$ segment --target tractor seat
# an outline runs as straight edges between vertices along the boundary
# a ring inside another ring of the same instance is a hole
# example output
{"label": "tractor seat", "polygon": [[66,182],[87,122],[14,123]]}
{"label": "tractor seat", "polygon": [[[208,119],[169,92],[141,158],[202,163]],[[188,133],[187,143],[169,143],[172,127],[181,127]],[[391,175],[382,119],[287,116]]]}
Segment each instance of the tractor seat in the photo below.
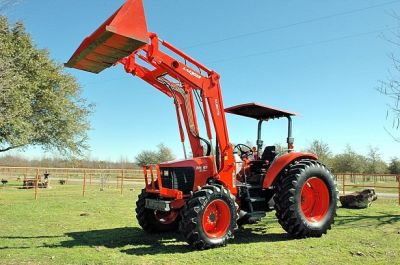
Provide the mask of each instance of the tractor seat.
{"label": "tractor seat", "polygon": [[276,146],[266,146],[261,157],[261,160],[265,161],[269,161],[269,163],[273,163],[272,162],[275,158],[277,154],[276,153]]}
{"label": "tractor seat", "polygon": [[266,173],[267,170],[270,165],[275,158],[276,157],[275,146],[267,146],[264,150],[260,160],[255,160],[250,162],[251,173],[260,174]]}

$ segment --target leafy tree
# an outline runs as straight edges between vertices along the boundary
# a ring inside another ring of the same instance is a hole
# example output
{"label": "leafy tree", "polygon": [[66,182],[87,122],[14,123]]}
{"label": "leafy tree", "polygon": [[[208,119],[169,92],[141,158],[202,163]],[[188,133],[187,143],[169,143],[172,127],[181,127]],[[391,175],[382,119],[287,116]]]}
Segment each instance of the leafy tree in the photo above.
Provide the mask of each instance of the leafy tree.
{"label": "leafy tree", "polygon": [[175,159],[175,157],[171,149],[166,146],[162,143],[157,146],[158,150],[157,155],[157,159],[158,163],[163,162],[170,161]]}
{"label": "leafy tree", "polygon": [[320,160],[326,164],[330,164],[331,163],[330,159],[331,159],[332,154],[329,147],[327,143],[325,143],[321,140],[314,140],[306,150],[306,151],[317,155],[319,159]]}
{"label": "leafy tree", "polygon": [[80,155],[87,147],[86,143],[89,126],[87,119],[92,109],[92,105],[88,104],[81,96],[81,91],[75,79],[63,71],[63,67],[50,59],[47,51],[39,49],[34,45],[30,36],[25,30],[23,24],[19,22],[14,25],[10,25],[4,16],[0,16],[0,152],[4,152],[9,150],[29,146],[40,146],[45,150],[57,150],[64,155]]}
{"label": "leafy tree", "polygon": [[157,146],[158,150],[156,151],[148,150],[144,150],[137,155],[136,158],[136,163],[140,166],[155,164],[159,163],[173,160],[175,157],[172,152],[168,147],[161,143]]}
{"label": "leafy tree", "polygon": [[157,164],[157,153],[156,151],[146,150],[142,150],[136,157],[136,162],[139,166],[143,166],[148,165]]}
{"label": "leafy tree", "polygon": [[255,145],[252,141],[248,140],[246,140],[244,144],[250,147],[251,148],[255,146]]}
{"label": "leafy tree", "polygon": [[333,170],[338,173],[361,173],[365,167],[365,162],[366,158],[352,150],[351,146],[347,145],[345,150],[343,153],[335,155],[333,159],[332,166]]}
{"label": "leafy tree", "polygon": [[382,160],[377,147],[373,148],[374,147],[369,147],[369,151],[366,158],[366,166],[364,172],[365,173],[375,174],[386,173],[387,171],[387,167],[386,163]]}
{"label": "leafy tree", "polygon": [[288,149],[287,146],[280,143],[276,143],[274,144],[275,146],[276,153],[281,155],[282,154],[286,153]]}
{"label": "leafy tree", "polygon": [[388,168],[390,173],[393,174],[400,174],[400,160],[397,158],[392,158],[389,164],[389,167]]}

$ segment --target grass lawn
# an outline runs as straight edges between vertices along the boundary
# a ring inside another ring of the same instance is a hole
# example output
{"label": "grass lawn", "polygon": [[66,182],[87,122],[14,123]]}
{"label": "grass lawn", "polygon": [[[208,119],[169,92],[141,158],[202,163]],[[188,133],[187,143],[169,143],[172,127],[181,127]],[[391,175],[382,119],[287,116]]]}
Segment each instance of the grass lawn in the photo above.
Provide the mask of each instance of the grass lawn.
{"label": "grass lawn", "polygon": [[204,251],[194,251],[183,242],[178,234],[148,235],[140,229],[134,215],[134,207],[139,187],[132,191],[126,188],[122,196],[114,187],[101,192],[97,187],[90,188],[83,199],[80,186],[56,186],[52,189],[40,191],[38,202],[33,200],[33,190],[21,190],[9,187],[0,189],[0,264],[220,264],[387,264],[400,264],[400,207],[395,200],[379,199],[369,209],[361,210],[339,209],[336,224],[330,232],[321,238],[313,238],[298,240],[291,240],[280,227],[272,213],[256,225],[248,225],[236,232],[235,237],[228,246]]}

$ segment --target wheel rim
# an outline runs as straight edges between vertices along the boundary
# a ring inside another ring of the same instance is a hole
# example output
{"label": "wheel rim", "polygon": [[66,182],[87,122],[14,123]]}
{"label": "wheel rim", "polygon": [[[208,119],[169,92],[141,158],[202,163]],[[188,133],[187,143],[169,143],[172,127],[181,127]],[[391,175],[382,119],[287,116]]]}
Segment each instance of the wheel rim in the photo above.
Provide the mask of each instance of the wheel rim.
{"label": "wheel rim", "polygon": [[226,233],[229,227],[230,223],[230,215],[231,217],[229,206],[224,200],[218,199],[211,202],[206,208],[203,215],[202,222],[202,226],[205,233],[209,238],[219,238],[223,237]]}
{"label": "wheel rim", "polygon": [[317,177],[312,177],[307,180],[304,184],[301,191],[301,208],[304,215],[307,220],[311,222],[318,222],[322,220],[325,216],[328,211],[330,202],[329,193],[327,186],[324,181]]}
{"label": "wheel rim", "polygon": [[178,215],[178,212],[176,211],[168,211],[170,212],[159,211],[155,210],[154,213],[155,217],[160,223],[165,224],[169,224],[173,223],[176,219]]}

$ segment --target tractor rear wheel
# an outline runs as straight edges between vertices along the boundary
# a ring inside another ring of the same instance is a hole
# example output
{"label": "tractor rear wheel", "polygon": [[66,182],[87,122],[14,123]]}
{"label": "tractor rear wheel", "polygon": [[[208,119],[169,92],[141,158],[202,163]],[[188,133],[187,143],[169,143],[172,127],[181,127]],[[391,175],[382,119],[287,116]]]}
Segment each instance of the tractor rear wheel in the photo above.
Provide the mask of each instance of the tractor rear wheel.
{"label": "tractor rear wheel", "polygon": [[181,221],[179,227],[181,233],[189,245],[193,246],[198,249],[205,249],[213,247],[226,245],[228,240],[233,238],[234,229],[237,229],[238,210],[238,206],[235,201],[235,197],[227,189],[221,185],[207,185],[200,190],[196,191],[190,199],[186,203],[181,212]]}
{"label": "tractor rear wheel", "polygon": [[147,232],[152,233],[160,233],[165,232],[174,231],[178,229],[179,219],[180,219],[178,210],[172,210],[168,212],[154,210],[145,208],[145,204],[146,198],[151,198],[151,194],[147,193],[143,188],[141,192],[136,203],[136,217],[138,221],[140,226]]}
{"label": "tractor rear wheel", "polygon": [[288,167],[286,173],[281,175],[276,186],[275,204],[276,216],[283,229],[295,238],[314,237],[319,237],[330,229],[335,217],[338,192],[332,174],[323,164],[316,160],[302,159]]}

